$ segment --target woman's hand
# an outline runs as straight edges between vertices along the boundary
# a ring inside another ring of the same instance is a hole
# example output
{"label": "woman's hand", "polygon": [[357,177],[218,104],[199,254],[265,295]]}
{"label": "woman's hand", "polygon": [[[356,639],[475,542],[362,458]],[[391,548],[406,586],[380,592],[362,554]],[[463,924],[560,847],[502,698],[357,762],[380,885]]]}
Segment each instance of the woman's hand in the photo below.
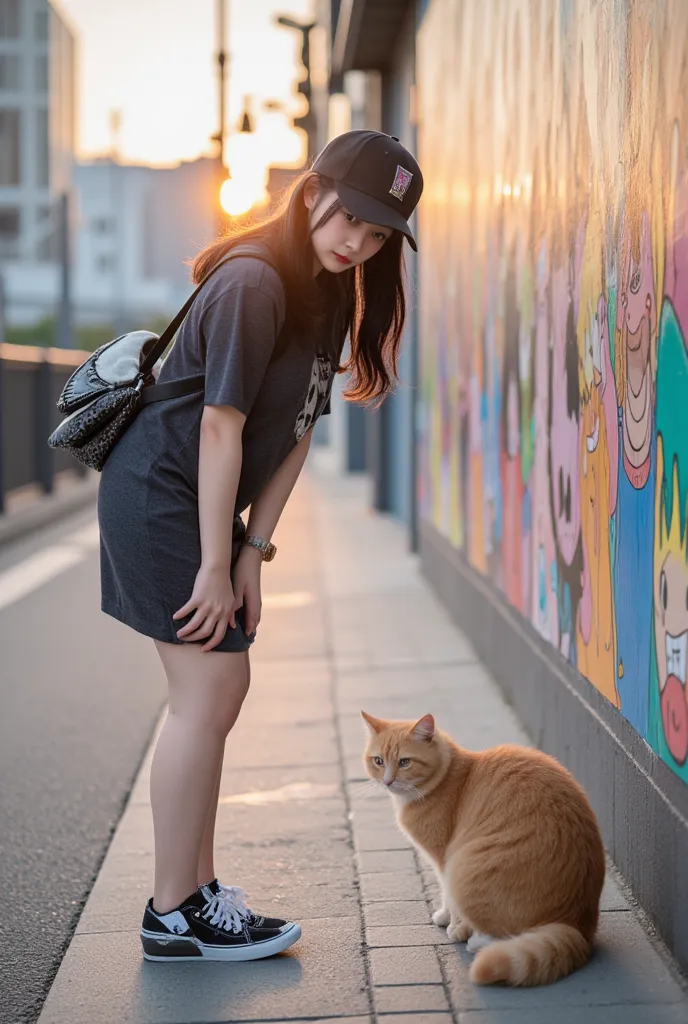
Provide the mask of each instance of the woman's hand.
{"label": "woman's hand", "polygon": [[178,630],[177,637],[185,642],[209,639],[201,648],[202,652],[210,651],[221,642],[226,632],[228,624],[235,628],[235,614],[236,602],[228,567],[207,567],[202,564],[196,576],[192,595],[188,602],[173,615],[174,620],[182,619],[194,613],[189,622]]}
{"label": "woman's hand", "polygon": [[247,636],[256,630],[260,621],[262,605],[261,596],[261,584],[260,580],[262,563],[262,557],[260,551],[250,546],[245,545],[240,552],[232,575],[234,594],[234,605],[236,609],[244,605],[245,627]]}

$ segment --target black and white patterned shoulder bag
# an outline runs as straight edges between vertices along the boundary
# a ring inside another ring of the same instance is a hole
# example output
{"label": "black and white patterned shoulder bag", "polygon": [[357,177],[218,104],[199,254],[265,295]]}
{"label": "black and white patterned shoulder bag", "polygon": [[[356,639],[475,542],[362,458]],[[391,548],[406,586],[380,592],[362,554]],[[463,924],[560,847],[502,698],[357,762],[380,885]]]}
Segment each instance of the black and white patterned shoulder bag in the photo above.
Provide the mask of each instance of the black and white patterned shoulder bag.
{"label": "black and white patterned shoulder bag", "polygon": [[160,384],[156,383],[161,359],[183,322],[196,297],[211,275],[229,260],[242,256],[253,256],[271,264],[268,252],[259,245],[241,244],[232,249],[205,277],[161,336],[144,330],[127,333],[102,346],[82,363],[66,382],[57,404],[59,411],[67,414],[48,440],[49,447],[64,449],[87,466],[100,471],[116,442],[133,420],[143,405],[204,391],[204,377],[199,375]]}

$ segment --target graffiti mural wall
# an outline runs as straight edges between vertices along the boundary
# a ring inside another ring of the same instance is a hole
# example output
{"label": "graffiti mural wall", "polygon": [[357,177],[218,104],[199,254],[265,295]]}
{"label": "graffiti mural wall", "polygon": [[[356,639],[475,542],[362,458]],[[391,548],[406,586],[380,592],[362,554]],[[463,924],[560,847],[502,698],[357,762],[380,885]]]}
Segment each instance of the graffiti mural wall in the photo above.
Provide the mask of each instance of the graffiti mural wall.
{"label": "graffiti mural wall", "polygon": [[419,34],[420,155],[427,187],[421,207],[420,310],[422,384],[419,497],[421,514],[501,590],[507,600],[608,699],[678,775],[688,782],[688,4],[683,0],[430,0]]}

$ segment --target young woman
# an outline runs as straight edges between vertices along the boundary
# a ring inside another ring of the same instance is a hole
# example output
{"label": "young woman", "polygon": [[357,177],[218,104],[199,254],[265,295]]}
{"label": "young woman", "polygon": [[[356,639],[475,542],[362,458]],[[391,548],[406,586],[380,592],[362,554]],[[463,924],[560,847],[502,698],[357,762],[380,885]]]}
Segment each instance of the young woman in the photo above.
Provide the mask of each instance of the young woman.
{"label": "young woman", "polygon": [[[225,739],[236,721],[249,686],[249,650],[261,615],[260,578],[262,562],[275,557],[271,537],[305,461],[314,423],[328,409],[330,391],[347,334],[350,338],[353,381],[348,396],[361,400],[382,397],[390,387],[404,323],[403,236],[416,248],[407,222],[422,193],[422,177],[415,159],[392,136],[356,130],[334,139],[292,188],[282,210],[265,224],[206,247],[194,264],[195,280],[210,276],[186,317],[159,375],[159,382],[204,374],[206,391],[145,406],[107,459],[99,492],[103,611],[154,639],[169,682],[169,707],[151,765],[151,795],[155,841],[155,891],[145,910],[141,934],[145,958],[160,961],[203,958],[226,961],[257,959],[285,950],[301,936],[299,924],[259,915],[246,906],[241,889],[220,884],[214,872],[213,841]],[[250,245],[253,254],[227,258],[233,247]],[[238,516],[250,506],[247,529]]]}

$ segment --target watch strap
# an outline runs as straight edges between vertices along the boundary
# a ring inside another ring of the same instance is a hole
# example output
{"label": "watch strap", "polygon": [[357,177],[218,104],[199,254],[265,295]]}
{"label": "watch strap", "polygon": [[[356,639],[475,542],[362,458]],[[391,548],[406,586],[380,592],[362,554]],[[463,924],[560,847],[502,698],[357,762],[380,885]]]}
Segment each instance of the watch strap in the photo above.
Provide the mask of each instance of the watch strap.
{"label": "watch strap", "polygon": [[244,544],[255,548],[261,552],[264,561],[271,561],[275,556],[277,550],[274,544],[260,537],[254,535],[246,534],[243,540]]}

